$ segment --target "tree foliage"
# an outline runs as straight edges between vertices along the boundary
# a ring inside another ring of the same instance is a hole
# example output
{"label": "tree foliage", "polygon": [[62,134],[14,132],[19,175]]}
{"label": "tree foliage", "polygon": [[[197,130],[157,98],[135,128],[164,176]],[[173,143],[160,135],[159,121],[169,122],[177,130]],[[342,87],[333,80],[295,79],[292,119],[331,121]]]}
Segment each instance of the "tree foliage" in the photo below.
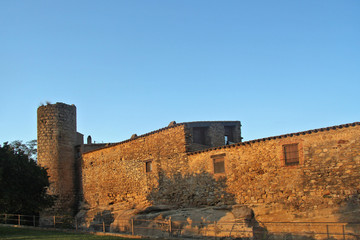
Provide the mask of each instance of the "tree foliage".
{"label": "tree foliage", "polygon": [[26,146],[19,141],[16,141],[9,145],[6,141],[2,147],[0,144],[0,213],[36,214],[43,209],[51,206],[53,202],[53,197],[46,194],[49,184],[48,176],[45,169],[37,165],[35,160],[28,156],[33,153],[27,151],[32,147]]}
{"label": "tree foliage", "polygon": [[37,161],[37,140],[32,140],[25,143],[27,144],[23,144],[23,142],[18,140],[11,142],[10,146],[13,148],[16,153],[23,153],[27,155],[28,155],[28,157],[36,161]]}

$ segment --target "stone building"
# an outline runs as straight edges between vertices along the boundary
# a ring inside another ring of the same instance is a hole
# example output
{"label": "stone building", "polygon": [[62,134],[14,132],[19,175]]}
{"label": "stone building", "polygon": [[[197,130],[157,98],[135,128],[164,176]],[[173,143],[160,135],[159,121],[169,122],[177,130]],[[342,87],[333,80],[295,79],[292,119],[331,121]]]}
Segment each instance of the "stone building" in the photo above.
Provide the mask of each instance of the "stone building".
{"label": "stone building", "polygon": [[213,207],[232,210],[239,206],[246,206],[252,209],[256,219],[260,221],[330,221],[339,222],[360,220],[359,196],[360,192],[360,122],[242,142],[240,121],[221,121],[180,123],[172,122],[166,127],[140,136],[134,135],[128,140],[119,143],[93,144],[88,136],[87,144],[83,144],[83,135],[76,132],[76,107],[60,103],[38,107],[38,163],[47,168],[52,182],[50,192],[61,196],[53,210],[80,215],[85,222],[90,222],[97,214],[108,211],[115,215],[114,219],[123,215],[125,210],[134,215],[151,206],[169,206],[171,209]]}

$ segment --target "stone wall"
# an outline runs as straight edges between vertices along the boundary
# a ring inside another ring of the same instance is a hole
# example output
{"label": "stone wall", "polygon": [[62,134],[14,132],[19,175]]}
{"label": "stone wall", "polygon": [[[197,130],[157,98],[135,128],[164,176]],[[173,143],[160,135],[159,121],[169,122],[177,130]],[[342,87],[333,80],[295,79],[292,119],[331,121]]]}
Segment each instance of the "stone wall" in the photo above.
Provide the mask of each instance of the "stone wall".
{"label": "stone wall", "polygon": [[[150,205],[152,201],[156,201],[156,198],[151,199],[150,194],[164,178],[183,172],[187,165],[185,149],[185,136],[184,125],[175,125],[175,126],[167,128],[117,144],[101,149],[83,154],[82,173],[83,191],[84,201],[89,209],[99,209],[140,208]],[[146,164],[151,164],[151,170],[146,172]]]}
{"label": "stone wall", "polygon": [[[226,192],[233,194],[237,203],[247,205],[254,209],[257,219],[264,221],[295,221],[300,219],[304,220],[349,221],[360,220],[359,196],[360,192],[360,127],[358,123],[350,125],[344,125],[336,127],[280,136],[241,143],[191,154],[188,155],[189,167],[189,172],[201,174],[205,172],[213,175],[214,179],[226,179]],[[293,166],[284,166],[283,144],[299,143],[300,164]],[[225,163],[225,174],[214,174],[213,160],[216,155],[223,156]]]}
{"label": "stone wall", "polygon": [[43,167],[47,168],[50,182],[49,193],[58,196],[58,198],[54,207],[51,211],[59,212],[73,215],[76,198],[75,185],[75,146],[77,141],[76,124],[76,107],[73,105],[69,105],[61,103],[39,106],[37,113],[38,159],[38,164]]}
{"label": "stone wall", "polygon": [[108,143],[104,143],[98,144],[92,143],[94,144],[84,144],[83,147],[83,153],[84,153],[96,150],[100,148],[101,148],[111,145]]}
{"label": "stone wall", "polygon": [[[212,206],[221,207],[237,204],[249,206],[254,210],[257,219],[263,221],[341,221],[360,220],[354,212],[360,213],[359,201],[360,185],[360,124],[347,125],[273,137],[218,147],[197,152],[187,152],[191,143],[191,128],[184,123],[92,152],[83,154],[83,184],[84,200],[87,204],[87,208],[98,212],[101,209],[113,210],[120,209],[141,209],[153,205],[168,205],[177,208]],[[286,166],[284,162],[283,145],[297,143],[299,147],[299,165]],[[224,173],[214,174],[214,159],[224,159]],[[152,172],[146,172],[146,161],[152,161]]]}
{"label": "stone wall", "polygon": [[[215,181],[210,174],[195,175],[188,171],[187,150],[196,148],[196,143],[193,142],[193,127],[206,127],[207,131],[208,144],[200,149],[224,145],[225,126],[233,127],[232,137],[234,141],[240,141],[240,121],[229,121],[227,122],[199,122],[176,124],[160,130],[94,151],[83,153],[82,173],[83,195],[88,208],[105,208],[109,209],[130,208],[139,208],[153,204],[168,204],[179,207],[200,206],[233,203],[233,197],[224,191],[224,182]],[[146,172],[146,164],[151,164],[152,168],[151,172]]]}
{"label": "stone wall", "polygon": [[[308,224],[304,227],[297,225],[277,225],[270,222],[359,222],[360,215],[360,124],[356,123],[298,133],[279,136],[223,146],[196,152],[186,152],[185,146],[191,145],[191,127],[182,124],[99,150],[84,154],[83,167],[84,198],[87,204],[85,222],[94,222],[95,217],[112,215],[114,220],[110,225],[115,229],[121,227],[124,220],[141,216],[146,219],[166,219],[166,216],[178,217],[187,211],[180,209],[198,209],[198,215],[186,215],[188,222],[197,219],[210,219],[207,210],[211,209],[225,212],[214,220],[222,222],[225,215],[228,220],[239,221],[235,213],[237,208],[248,207],[254,211],[254,217],[251,221],[252,226],[260,229],[260,234],[266,233],[325,232],[329,226]],[[298,143],[299,155],[299,164],[290,166],[285,165],[283,146]],[[349,224],[342,228],[331,228],[332,233],[342,234],[344,229],[349,233],[357,233],[358,229]],[[214,160],[224,159],[224,173],[214,173]],[[145,165],[147,160],[152,160],[153,164],[152,172],[146,173]],[[323,235],[315,236],[313,238],[323,238]]]}
{"label": "stone wall", "polygon": [[[74,211],[78,193],[82,196],[81,213],[87,223],[107,213],[115,214],[117,219],[121,219],[123,213],[130,209],[129,216],[138,213],[147,207],[157,205],[167,205],[169,209],[209,207],[229,211],[235,207],[247,206],[254,210],[256,220],[263,222],[270,221],[320,221],[351,222],[360,221],[360,123],[355,123],[250,141],[241,143],[240,121],[211,122],[173,123],[168,127],[116,144],[83,144],[83,135],[76,132],[76,107],[60,103],[38,107],[38,161],[41,166],[48,168],[51,184],[49,192],[60,196],[53,210],[65,215]],[[294,165],[285,164],[284,145],[297,144],[299,162]],[[225,145],[225,135],[233,144]]]}

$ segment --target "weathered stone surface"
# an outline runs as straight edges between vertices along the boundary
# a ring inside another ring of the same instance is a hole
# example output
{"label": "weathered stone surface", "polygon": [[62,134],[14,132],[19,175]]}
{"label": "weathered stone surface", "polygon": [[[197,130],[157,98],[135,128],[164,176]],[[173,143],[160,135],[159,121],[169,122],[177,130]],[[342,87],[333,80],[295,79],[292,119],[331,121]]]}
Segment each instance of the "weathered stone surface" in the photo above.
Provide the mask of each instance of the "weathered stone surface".
{"label": "weathered stone surface", "polygon": [[[351,211],[357,211],[360,207],[351,207],[349,198],[359,203],[360,175],[360,166],[357,159],[360,153],[360,125],[351,126],[321,131],[278,138],[268,139],[264,141],[254,141],[226,148],[216,149],[188,155],[189,171],[194,172],[204,171],[212,173],[212,154],[225,154],[226,178],[226,191],[233,194],[237,203],[249,206],[253,209],[257,218],[263,221],[294,221],[300,218],[311,219],[331,218],[335,221],[339,221],[338,215],[333,213],[342,212],[345,208]],[[300,146],[300,164],[293,166],[284,166],[282,145],[297,142]],[[329,210],[322,213],[323,208]]]}
{"label": "weathered stone surface", "polygon": [[[209,141],[209,146],[216,146],[224,144],[224,127],[233,124],[234,128],[234,136],[241,132],[234,126],[240,126],[240,122],[210,122],[200,123],[196,122],[176,125],[117,144],[111,145],[105,148],[84,153],[82,164],[82,181],[84,201],[95,209],[102,208],[115,209],[117,203],[125,204],[130,208],[143,209],[153,204],[162,204],[183,207],[226,205],[235,203],[232,195],[224,191],[225,182],[220,179],[214,179],[212,174],[206,172],[200,173],[189,173],[188,168],[187,151],[194,145],[191,131],[192,127],[208,127],[207,137],[212,140],[216,134],[218,140]],[[151,172],[147,170],[146,164],[151,164]],[[222,129],[222,137],[218,137],[218,132]],[[239,141],[241,136],[233,138]]]}
{"label": "weathered stone surface", "polygon": [[[84,200],[93,208],[104,207],[113,208],[116,203],[126,203],[131,208],[141,209],[152,204],[148,196],[154,188],[158,187],[159,180],[165,177],[162,173],[166,173],[170,175],[181,172],[183,168],[187,166],[185,154],[185,148],[184,125],[176,127],[170,128],[165,131],[155,133],[146,137],[139,137],[128,142],[112,146],[96,151],[85,153],[83,156],[83,190]],[[152,168],[150,172],[146,172],[146,161],[152,161]]]}
{"label": "weathered stone surface", "polygon": [[242,219],[247,221],[251,221],[254,217],[254,213],[253,210],[246,206],[242,205],[234,205],[232,208],[232,212],[236,220],[237,219]]}
{"label": "weathered stone surface", "polygon": [[[131,219],[134,218],[133,222],[135,226],[137,234],[151,236],[164,237],[168,237],[169,225],[171,221],[174,236],[181,232],[183,237],[187,235],[192,236],[215,237],[213,236],[222,237],[253,237],[253,222],[249,219],[242,218],[242,219],[235,218],[231,210],[219,210],[214,207],[196,208],[186,208],[180,209],[164,210],[164,206],[154,206],[151,212],[144,212],[135,214],[135,212],[124,211],[117,214],[114,221],[111,225],[111,229],[114,231],[125,231],[131,228]],[[155,209],[159,209],[159,211],[155,211]]]}
{"label": "weathered stone surface", "polygon": [[49,193],[58,197],[58,199],[53,209],[48,210],[53,213],[58,212],[64,214],[73,214],[76,202],[76,193],[75,178],[76,174],[75,169],[75,145],[77,144],[76,121],[76,106],[61,103],[57,103],[39,107],[37,113],[37,133],[38,137],[37,142],[38,146],[37,150],[38,154],[38,164],[43,167],[47,168],[48,173],[51,184],[49,189]]}
{"label": "weathered stone surface", "polygon": [[[166,219],[169,215],[174,219],[185,219],[185,215],[191,216],[189,222],[196,221],[200,218],[211,219],[212,214],[218,219],[243,219],[250,222],[289,221],[342,221],[349,222],[360,221],[360,125],[356,123],[257,140],[224,146],[225,139],[240,142],[240,121],[179,123],[173,123],[168,127],[115,144],[93,144],[85,145],[81,143],[82,135],[76,132],[75,107],[62,104],[39,107],[38,116],[39,164],[48,168],[52,182],[50,191],[61,196],[59,203],[64,209],[71,209],[78,191],[83,196],[78,216],[88,225],[106,218],[113,228],[120,227],[116,222],[133,218]],[[284,146],[297,143],[299,162],[292,165],[285,164]],[[193,224],[189,223],[184,228],[194,232]],[[195,215],[185,213],[180,209],[191,209]],[[79,161],[76,161],[76,149],[80,149]],[[76,187],[77,171],[81,176]],[[215,164],[219,164],[219,174],[215,170]],[[221,217],[217,216],[222,210],[225,215]],[[203,231],[197,226],[197,231]],[[215,232],[216,226],[211,226]],[[270,230],[271,226],[264,226]]]}

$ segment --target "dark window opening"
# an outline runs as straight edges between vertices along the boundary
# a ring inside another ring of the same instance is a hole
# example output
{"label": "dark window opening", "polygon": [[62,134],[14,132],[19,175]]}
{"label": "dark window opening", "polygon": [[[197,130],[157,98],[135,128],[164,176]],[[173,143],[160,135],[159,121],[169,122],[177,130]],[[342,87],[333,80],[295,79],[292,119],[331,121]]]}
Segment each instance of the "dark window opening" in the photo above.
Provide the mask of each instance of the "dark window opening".
{"label": "dark window opening", "polygon": [[299,157],[298,144],[286,144],[288,145],[284,145],[283,148],[285,164],[286,166],[297,165],[299,164]]}
{"label": "dark window opening", "polygon": [[224,127],[225,131],[225,144],[227,145],[235,142],[234,137],[234,133],[235,127],[233,126],[226,126]]}
{"label": "dark window opening", "polygon": [[152,172],[152,161],[148,161],[145,163],[146,167],[145,165],[146,169],[147,174],[148,172]]}
{"label": "dark window opening", "polygon": [[221,154],[213,155],[211,157],[213,160],[213,164],[214,174],[220,174],[225,173],[225,158],[226,154],[224,153]]}
{"label": "dark window opening", "polygon": [[224,158],[220,158],[218,159],[213,159],[214,170],[214,174],[225,173],[225,167]]}
{"label": "dark window opening", "polygon": [[193,141],[194,143],[198,143],[201,144],[206,145],[206,139],[207,131],[207,127],[194,127],[193,130]]}

